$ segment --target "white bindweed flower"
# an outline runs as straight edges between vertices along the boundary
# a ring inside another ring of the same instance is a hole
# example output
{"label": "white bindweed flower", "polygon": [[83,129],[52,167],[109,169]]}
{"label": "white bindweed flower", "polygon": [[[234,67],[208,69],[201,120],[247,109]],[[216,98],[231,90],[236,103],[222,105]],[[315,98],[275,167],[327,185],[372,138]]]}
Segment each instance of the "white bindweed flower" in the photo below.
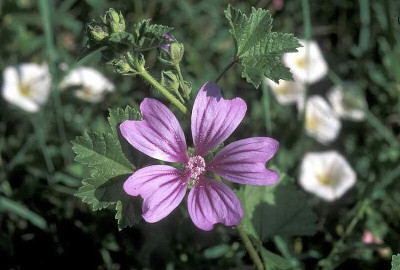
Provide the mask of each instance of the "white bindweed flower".
{"label": "white bindweed flower", "polygon": [[349,164],[342,155],[335,151],[326,151],[328,152],[312,153],[308,153],[304,156],[301,167],[299,182],[303,189],[316,195],[328,201],[332,201],[339,198],[356,183],[356,174]]}
{"label": "white bindweed flower", "polygon": [[327,64],[323,56],[319,47],[316,42],[312,41],[308,42],[304,40],[300,40],[300,42],[304,47],[298,48],[298,52],[294,53],[287,53],[283,55],[283,60],[286,66],[289,67],[294,76],[295,80],[304,83],[311,84],[316,82],[323,78],[327,74],[328,68]]}
{"label": "white bindweed flower", "polygon": [[105,93],[114,91],[115,87],[112,83],[99,72],[92,68],[85,67],[81,67],[73,70],[64,78],[60,84],[60,88],[73,87],[79,87],[75,92],[75,96],[85,101],[93,103],[97,103],[103,101]]}
{"label": "white bindweed flower", "polygon": [[328,98],[334,110],[339,117],[350,120],[357,121],[363,121],[365,118],[365,110],[367,106],[366,102],[363,96],[353,87],[351,87],[351,84],[347,84],[344,90],[342,86],[336,86],[332,88],[328,94]]}
{"label": "white bindweed flower", "polygon": [[306,104],[305,121],[305,125],[306,131],[308,135],[314,138],[321,143],[326,144],[336,139],[338,135],[341,128],[341,124],[334,111],[329,105],[321,96],[316,95],[308,98]]}
{"label": "white bindweed flower", "polygon": [[3,73],[3,81],[2,94],[4,99],[26,111],[32,113],[37,112],[40,108],[47,100],[49,95],[51,84],[51,77],[47,65],[43,64],[27,63],[14,66],[10,66],[5,69]]}
{"label": "white bindweed flower", "polygon": [[265,81],[270,87],[273,93],[277,100],[280,104],[289,104],[294,103],[299,100],[303,96],[304,92],[304,87],[301,83],[294,81],[288,81],[280,80],[278,84],[271,80],[266,78]]}

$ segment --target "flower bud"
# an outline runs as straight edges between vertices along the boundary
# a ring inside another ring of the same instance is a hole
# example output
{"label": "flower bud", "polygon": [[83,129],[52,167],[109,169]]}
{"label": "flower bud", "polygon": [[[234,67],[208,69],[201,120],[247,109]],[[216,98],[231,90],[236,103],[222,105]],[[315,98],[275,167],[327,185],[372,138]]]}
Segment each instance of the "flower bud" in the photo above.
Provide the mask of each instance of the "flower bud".
{"label": "flower bud", "polygon": [[109,36],[109,35],[101,26],[97,25],[89,25],[89,36],[90,38],[95,40],[96,41],[101,41],[105,39],[105,38]]}
{"label": "flower bud", "polygon": [[180,83],[179,80],[178,76],[171,71],[162,71],[161,76],[161,84],[167,88],[168,89],[174,92],[178,92]]}
{"label": "flower bud", "polygon": [[118,14],[114,9],[110,8],[106,13],[104,17],[103,18],[103,23],[110,28],[111,33],[117,33],[125,31],[125,21],[121,13]]}
{"label": "flower bud", "polygon": [[184,52],[184,48],[183,44],[179,43],[172,43],[170,46],[170,51],[171,59],[175,64],[179,64],[183,57]]}

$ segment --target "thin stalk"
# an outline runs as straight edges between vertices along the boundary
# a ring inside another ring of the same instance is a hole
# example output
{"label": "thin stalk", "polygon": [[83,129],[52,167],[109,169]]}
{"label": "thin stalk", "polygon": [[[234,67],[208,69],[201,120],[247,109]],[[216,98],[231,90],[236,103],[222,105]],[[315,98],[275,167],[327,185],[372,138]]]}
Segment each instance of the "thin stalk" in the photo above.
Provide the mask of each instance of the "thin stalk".
{"label": "thin stalk", "polygon": [[[310,42],[312,35],[311,17],[310,13],[310,9],[309,0],[302,0],[302,11],[304,26],[304,36],[306,40],[306,42]],[[308,84],[306,83],[304,84],[304,88],[303,97],[304,107],[302,111],[299,115],[300,119],[303,124],[302,134],[305,134],[306,130],[305,125],[306,108],[308,93]],[[309,46],[306,46],[305,57],[307,63],[309,60]],[[309,77],[309,69],[307,69],[307,73],[306,76]]]}
{"label": "thin stalk", "polygon": [[359,39],[359,47],[362,51],[366,51],[367,50],[369,46],[370,34],[370,13],[369,0],[359,0],[360,8],[360,15],[361,27]]}
{"label": "thin stalk", "polygon": [[310,40],[312,35],[311,20],[310,11],[309,0],[302,0],[302,7],[304,26],[304,32],[305,38],[308,42]]}
{"label": "thin stalk", "polygon": [[370,111],[366,110],[365,113],[367,122],[376,130],[377,134],[378,134],[384,139],[394,148],[400,149],[400,144],[398,140],[391,130],[382,123],[382,121],[378,118]]}
{"label": "thin stalk", "polygon": [[[186,90],[185,92],[184,84],[184,80],[182,74],[181,69],[179,64],[176,64],[175,67],[176,71],[177,71],[181,86],[181,90],[182,89],[186,99],[189,100],[190,98],[189,94]],[[179,95],[179,92],[178,93]]]}
{"label": "thin stalk", "polygon": [[241,224],[240,224],[236,226],[236,228],[238,232],[240,237],[246,248],[249,253],[250,257],[252,260],[257,269],[258,270],[264,270],[264,266],[259,256],[252,243],[245,230]]}
{"label": "thin stalk", "polygon": [[[54,38],[52,25],[53,25],[51,16],[53,13],[53,3],[48,0],[39,0],[39,8],[40,12],[43,22],[45,41],[47,54],[49,58],[49,68],[53,78],[52,92],[52,96],[56,118],[57,126],[58,133],[62,144],[67,143],[65,128],[62,113],[62,105],[61,100],[59,95],[59,91],[55,91],[54,86],[57,82],[57,74],[55,64],[56,52],[54,44]],[[65,154],[63,159],[68,160]]]}
{"label": "thin stalk", "polygon": [[218,83],[218,82],[223,76],[234,64],[238,62],[238,59],[235,57],[223,70],[216,79],[215,82]]}
{"label": "thin stalk", "polygon": [[268,86],[264,83],[262,86],[263,97],[262,98],[264,107],[265,121],[267,132],[268,135],[270,136],[272,132],[272,124],[270,112],[270,96]]}
{"label": "thin stalk", "polygon": [[176,98],[165,88],[153,77],[148,73],[146,69],[145,70],[144,68],[139,71],[141,76],[154,87],[166,98],[185,115],[188,111],[187,108]]}
{"label": "thin stalk", "polygon": [[153,77],[147,71],[139,62],[140,61],[136,58],[138,57],[133,56],[129,53],[128,53],[126,58],[130,66],[137,72],[149,83],[154,87],[167,99],[185,115],[188,111],[184,104],[182,103],[164,87]]}
{"label": "thin stalk", "polygon": [[52,160],[49,154],[48,153],[46,145],[45,138],[41,132],[39,131],[43,130],[39,124],[38,122],[43,123],[41,120],[39,122],[37,119],[33,119],[32,123],[34,127],[34,131],[39,143],[39,146],[43,155],[48,172],[51,176],[54,172],[54,165]]}
{"label": "thin stalk", "polygon": [[[330,263],[334,256],[338,252],[340,248],[344,243],[345,238],[349,235],[350,235],[353,230],[358,223],[360,221],[369,205],[370,201],[368,198],[362,201],[359,205],[359,207],[355,215],[351,221],[350,222],[345,231],[339,240],[335,244],[333,248],[326,259],[323,260],[326,261]],[[331,264],[324,266],[323,269],[329,269],[330,265]]]}

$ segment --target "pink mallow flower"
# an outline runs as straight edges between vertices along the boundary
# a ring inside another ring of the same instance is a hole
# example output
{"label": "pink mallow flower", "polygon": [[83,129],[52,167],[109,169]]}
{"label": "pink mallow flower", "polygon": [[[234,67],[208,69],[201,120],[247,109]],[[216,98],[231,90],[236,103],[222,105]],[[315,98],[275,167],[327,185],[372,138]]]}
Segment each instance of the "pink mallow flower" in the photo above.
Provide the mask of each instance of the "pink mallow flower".
{"label": "pink mallow flower", "polygon": [[229,144],[222,149],[208,162],[207,154],[226,140],[238,126],[244,117],[247,107],[243,99],[237,98],[230,100],[223,99],[219,87],[214,83],[208,82],[202,86],[195,100],[191,117],[191,128],[195,151],[194,156],[189,156],[187,152],[187,146],[184,133],[177,119],[167,107],[155,99],[146,99],[141,103],[140,108],[143,117],[143,121],[124,121],[120,126],[121,134],[134,148],[151,157],[164,161],[183,164],[182,169],[166,165],[156,165],[145,167],[136,171],[126,181],[123,186],[126,193],[132,196],[141,196],[143,200],[143,217],[146,221],[151,223],[159,221],[171,213],[182,201],[188,188],[190,189],[188,197],[188,212],[195,225],[202,230],[211,230],[217,222],[230,226],[237,225],[243,217],[243,211],[240,201],[232,190],[227,185],[212,178],[214,173],[229,181],[241,184],[258,185],[268,185],[276,183],[279,178],[278,173],[265,167],[265,163],[274,156],[280,144],[275,140],[267,137],[257,137],[240,140]]}

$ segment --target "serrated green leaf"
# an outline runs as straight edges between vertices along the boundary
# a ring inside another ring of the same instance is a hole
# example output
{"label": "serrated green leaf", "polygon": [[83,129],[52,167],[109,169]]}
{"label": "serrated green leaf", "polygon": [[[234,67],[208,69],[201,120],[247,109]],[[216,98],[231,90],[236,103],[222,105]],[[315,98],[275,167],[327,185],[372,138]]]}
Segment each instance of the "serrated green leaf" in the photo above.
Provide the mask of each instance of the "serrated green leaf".
{"label": "serrated green leaf", "polygon": [[119,124],[126,120],[140,120],[141,116],[139,112],[135,109],[134,109],[129,106],[128,105],[125,109],[119,108],[113,109],[109,109],[109,114],[108,121],[111,127],[113,134],[118,134],[119,129],[118,128]]}
{"label": "serrated green leaf", "polygon": [[130,163],[123,154],[119,140],[112,134],[108,134],[86,133],[82,136],[78,137],[72,142],[74,151],[76,155],[75,160],[92,168],[96,169],[94,174],[102,175],[105,177],[112,177],[118,175],[132,173],[135,168],[135,166]]}
{"label": "serrated green leaf", "polygon": [[134,198],[125,194],[124,193],[123,199],[117,202],[116,207],[116,213],[115,218],[117,219],[119,231],[120,230],[124,229],[123,228],[131,226],[138,222],[138,220],[142,217],[140,216],[141,210],[140,205],[138,202],[137,198]]}
{"label": "serrated green leaf", "polygon": [[238,9],[229,5],[225,13],[231,27],[230,31],[235,40],[236,52],[235,57],[243,68],[242,76],[250,83],[252,83],[257,89],[262,82],[265,76],[278,83],[279,79],[288,80],[292,80],[292,76],[289,70],[282,64],[281,59],[283,53],[294,52],[301,46],[298,40],[291,34],[271,32],[272,26],[272,18],[270,14],[267,10],[253,8],[249,18]]}
{"label": "serrated green leaf", "polygon": [[135,44],[135,40],[132,34],[125,32],[118,32],[120,33],[115,33],[111,34],[108,40],[110,42],[116,43],[120,43],[124,44],[128,46],[134,46]]}
{"label": "serrated green leaf", "polygon": [[95,52],[96,51],[98,51],[105,47],[104,44],[93,44],[92,42],[88,41],[84,47],[80,50],[78,54],[77,61],[79,61],[86,57],[87,56]]}
{"label": "serrated green leaf", "polygon": [[128,119],[135,120],[140,120],[140,114],[135,110],[128,106],[125,110],[121,109],[111,110],[108,120],[111,126],[112,133],[87,133],[73,141],[73,149],[76,154],[75,160],[87,166],[90,170],[89,177],[82,181],[82,186],[75,195],[92,206],[93,210],[99,210],[107,207],[111,205],[116,204],[118,224],[119,229],[132,225],[138,221],[140,211],[138,209],[139,199],[130,197],[123,191],[123,184],[126,180],[133,172],[135,167],[130,161],[129,152],[131,148],[121,136],[118,127],[120,123]]}
{"label": "serrated green leaf", "polygon": [[298,235],[312,235],[317,230],[315,225],[316,217],[309,206],[307,204],[305,195],[292,184],[287,184],[288,180],[280,179],[281,183],[274,186],[266,186],[262,187],[254,186],[246,186],[238,192],[239,197],[241,200],[246,214],[242,222],[247,232],[254,237],[259,239],[265,241],[275,235],[285,236]]}
{"label": "serrated green leaf", "polygon": [[173,30],[173,28],[161,25],[154,24],[150,24],[150,19],[146,19],[139,22],[135,23],[134,28],[134,34],[136,42],[137,49],[143,50],[147,48],[158,47],[165,43],[166,43],[164,36],[164,34],[169,32]]}
{"label": "serrated green leaf", "polygon": [[291,263],[283,257],[269,251],[263,247],[261,247],[260,253],[266,269],[269,270],[282,270],[291,269],[292,267]]}
{"label": "serrated green leaf", "polygon": [[391,270],[400,270],[400,254],[396,254],[398,255],[393,255],[392,257],[392,261],[391,266],[392,266]]}

